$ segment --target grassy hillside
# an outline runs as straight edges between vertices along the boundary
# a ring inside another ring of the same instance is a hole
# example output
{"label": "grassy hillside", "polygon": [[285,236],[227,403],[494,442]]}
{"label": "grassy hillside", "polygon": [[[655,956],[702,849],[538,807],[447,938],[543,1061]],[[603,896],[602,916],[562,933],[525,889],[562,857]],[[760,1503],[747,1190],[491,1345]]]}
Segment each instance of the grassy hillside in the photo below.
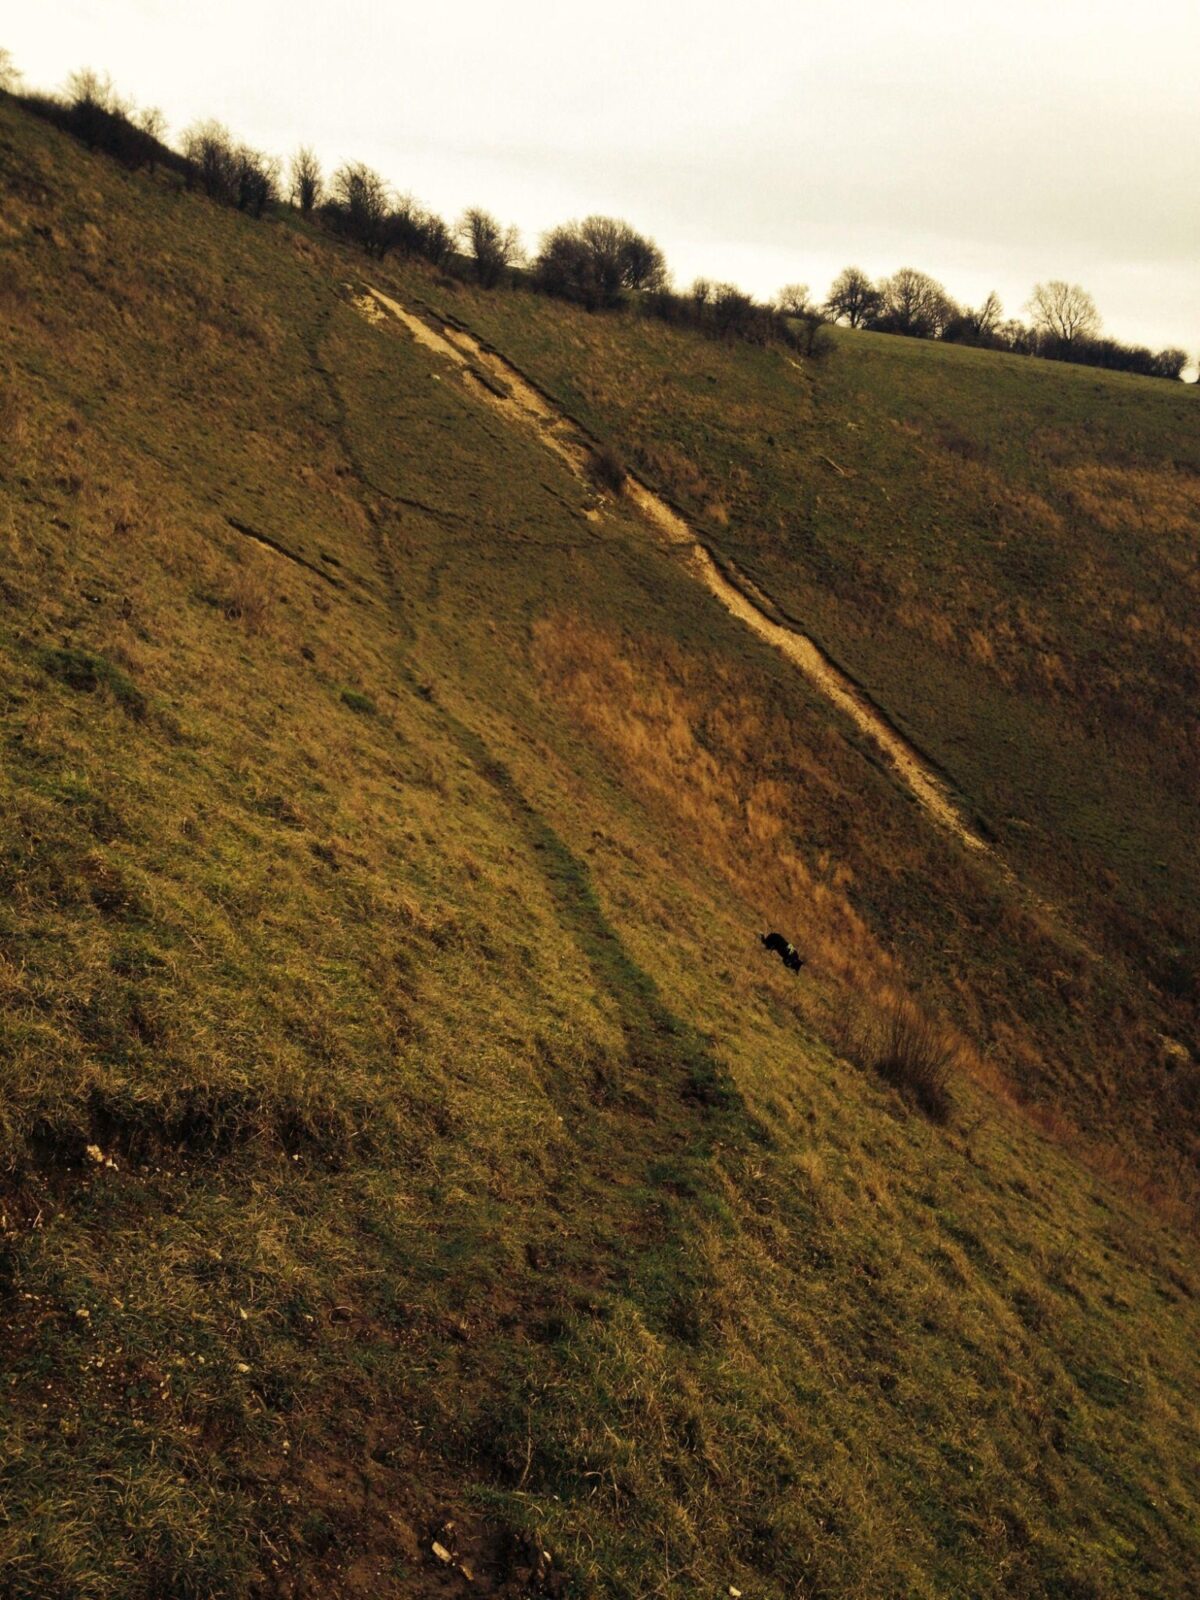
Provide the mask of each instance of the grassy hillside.
{"label": "grassy hillside", "polygon": [[433,297],[493,340],[675,498],[723,550],[838,657],[957,783],[1013,859],[1051,886],[1170,992],[1196,999],[1196,695],[1200,685],[1196,532],[1200,511],[1200,439],[1196,389],[951,346],[841,331],[833,360],[802,372],[782,354],[719,348],[652,323],[599,318],[531,296],[435,291]]}
{"label": "grassy hillside", "polygon": [[[0,103],[0,529],[8,556],[0,580],[0,1114],[0,1592],[25,1597],[540,1595],[1183,1596],[1199,1563],[1195,1244],[1095,1158],[1102,1142],[1133,1162],[1186,1155],[1191,1066],[1160,1051],[1183,1000],[1147,992],[1136,959],[1068,876],[1073,912],[1117,951],[1111,962],[929,824],[852,730],[778,657],[721,610],[624,504],[600,495],[394,325],[372,325],[350,303],[363,263],[290,225],[254,225],[158,182],[131,178]],[[764,407],[781,442],[866,373],[870,348],[855,344],[815,380],[770,353],[733,352],[524,300],[453,301],[605,435],[645,454],[608,375],[663,339],[678,429],[736,429],[746,499],[788,492],[755,470]],[[962,1057],[949,1124],[933,1124],[872,1070],[863,1030],[902,990],[954,1016]],[[836,584],[743,537],[728,547],[789,608],[822,589],[829,618],[850,611]],[[757,946],[764,925],[785,927],[812,957],[798,981]],[[1014,1102],[1015,1079],[1091,1142],[1054,1140]],[[705,526],[734,540],[741,513],[704,484]],[[924,735],[916,710],[854,661],[889,710]],[[398,268],[386,281],[413,299],[452,291]],[[991,791],[946,759],[963,792],[991,819]]]}

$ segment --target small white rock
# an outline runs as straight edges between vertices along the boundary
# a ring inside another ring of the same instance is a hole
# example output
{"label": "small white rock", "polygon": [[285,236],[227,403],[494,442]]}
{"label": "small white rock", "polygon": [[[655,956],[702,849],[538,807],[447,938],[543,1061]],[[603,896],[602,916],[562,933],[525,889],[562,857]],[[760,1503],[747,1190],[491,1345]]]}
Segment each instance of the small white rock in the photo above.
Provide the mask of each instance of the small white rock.
{"label": "small white rock", "polygon": [[453,1559],[451,1553],[439,1542],[435,1540],[431,1546],[432,1552],[437,1559],[445,1564],[451,1564]]}

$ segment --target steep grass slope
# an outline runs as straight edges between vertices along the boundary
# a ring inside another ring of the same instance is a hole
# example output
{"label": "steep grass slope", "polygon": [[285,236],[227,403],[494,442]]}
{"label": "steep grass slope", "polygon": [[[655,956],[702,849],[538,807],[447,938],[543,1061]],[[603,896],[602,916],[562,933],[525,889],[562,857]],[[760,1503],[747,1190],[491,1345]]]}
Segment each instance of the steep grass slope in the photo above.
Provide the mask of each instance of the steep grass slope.
{"label": "steep grass slope", "polygon": [[[717,555],[730,560],[857,679],[950,782],[1017,874],[1063,910],[1065,921],[1104,953],[1082,985],[1107,990],[1080,1003],[1079,974],[1039,937],[1040,984],[1057,989],[1080,1020],[1106,1012],[1106,1021],[1031,1052],[976,1017],[1015,1082],[1068,1103],[1109,1098],[1117,1121],[1155,1119],[1151,1143],[1180,1131],[1193,1162],[1197,1082],[1163,1070],[1158,1040],[1129,1027],[1130,1014],[1146,1014],[1148,982],[1159,1035],[1195,1041],[1200,938],[1196,860],[1200,766],[1194,709],[1200,674],[1196,529],[1200,515],[1200,460],[1195,389],[881,336],[843,334],[828,365],[804,370],[777,352],[715,346],[645,321],[600,318],[526,294],[491,295],[438,283],[423,292],[446,316],[467,320],[678,503]],[[958,957],[955,971],[995,959],[992,943]],[[1107,1087],[1097,1058],[1121,1065]]]}
{"label": "steep grass slope", "polygon": [[[370,323],[351,303],[362,265],[299,231],[244,220],[116,170],[0,105],[3,568],[0,855],[0,1331],[0,1592],[25,1597],[508,1595],[1186,1595],[1198,1564],[1196,1264],[1190,1240],[1016,1111],[977,1052],[944,1128],[852,1060],[860,1007],[904,987],[952,1006],[976,1047],[998,1039],[1100,1136],[1126,1111],[1134,1155],[1149,1148],[1163,1101],[1136,1116],[1114,1086],[1113,1016],[1153,1054],[1159,1012],[923,817],[902,787],[785,661],[723,611],[626,505],[601,496],[402,330]],[[813,958],[800,981],[766,958],[755,936],[769,922],[795,933]],[[438,286],[399,271],[388,283],[414,298]],[[746,383],[769,357],[739,355]]]}

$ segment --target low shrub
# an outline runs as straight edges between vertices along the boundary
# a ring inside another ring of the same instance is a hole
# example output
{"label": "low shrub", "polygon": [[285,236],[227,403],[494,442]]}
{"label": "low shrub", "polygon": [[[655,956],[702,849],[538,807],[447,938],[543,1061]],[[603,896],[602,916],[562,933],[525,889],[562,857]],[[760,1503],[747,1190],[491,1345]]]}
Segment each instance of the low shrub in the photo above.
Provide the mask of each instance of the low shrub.
{"label": "low shrub", "polygon": [[919,1107],[931,1120],[944,1124],[949,1118],[953,1104],[950,1086],[961,1056],[959,1043],[948,1026],[930,1017],[908,996],[893,995],[883,1002],[848,990],[840,995],[832,1010],[828,1038],[837,1054],[875,1072]]}
{"label": "low shrub", "polygon": [[958,1046],[946,1028],[932,1019],[905,996],[894,1000],[882,1020],[873,1052],[873,1068],[885,1079],[911,1098],[930,1119],[939,1122],[947,1122],[952,1105],[950,1085],[959,1054]]}
{"label": "low shrub", "polygon": [[761,304],[733,285],[698,279],[688,293],[676,293],[664,284],[638,297],[637,306],[642,313],[673,326],[691,328],[717,340],[736,340],[761,346],[780,345],[811,355],[824,355],[829,341],[821,336],[826,318],[816,309],[806,313],[803,335],[797,332],[802,320],[773,306]]}
{"label": "low shrub", "polygon": [[618,497],[623,492],[627,477],[627,470],[619,454],[610,446],[600,446],[593,454],[589,464],[590,475],[597,486]]}

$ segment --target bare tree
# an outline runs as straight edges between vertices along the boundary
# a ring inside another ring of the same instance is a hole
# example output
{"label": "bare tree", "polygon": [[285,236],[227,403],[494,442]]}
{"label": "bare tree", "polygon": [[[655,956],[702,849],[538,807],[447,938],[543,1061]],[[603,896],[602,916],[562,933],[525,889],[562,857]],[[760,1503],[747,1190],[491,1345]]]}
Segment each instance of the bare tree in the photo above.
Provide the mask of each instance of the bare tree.
{"label": "bare tree", "polygon": [[421,254],[424,235],[425,214],[413,196],[406,193],[393,196],[382,224],[381,243],[377,253],[381,256],[391,249],[407,257]]}
{"label": "bare tree", "polygon": [[71,112],[69,125],[73,133],[92,150],[101,144],[114,119],[127,113],[127,109],[120,101],[110,78],[89,68],[72,72],[66,82],[65,97]]}
{"label": "bare tree", "polygon": [[519,258],[519,239],[515,227],[504,228],[491,214],[478,208],[470,208],[464,213],[457,226],[457,236],[471,257],[477,280],[483,288],[493,288],[501,279],[506,269]]}
{"label": "bare tree", "polygon": [[807,314],[811,309],[809,288],[807,284],[789,284],[780,290],[776,302],[776,308],[782,316],[801,317]]}
{"label": "bare tree", "polygon": [[454,234],[441,217],[424,209],[410,194],[396,196],[383,222],[379,245],[375,253],[381,256],[390,250],[396,250],[406,256],[422,256],[439,266],[446,262],[452,249]]}
{"label": "bare tree", "polygon": [[368,253],[383,257],[392,241],[388,225],[391,212],[391,195],[385,179],[362,163],[350,163],[337,170],[332,181],[332,198],[330,210],[334,219],[344,232],[357,241]]}
{"label": "bare tree", "polygon": [[618,304],[622,290],[655,291],[665,287],[668,277],[665,262],[657,246],[621,220],[593,215],[582,222],[563,225],[544,234],[535,268],[537,282],[548,292],[579,301],[590,309]]}
{"label": "bare tree", "polygon": [[628,224],[617,219],[594,215],[585,219],[578,227],[579,236],[589,251],[597,281],[606,303],[615,303],[621,289],[641,290],[659,287],[666,280],[665,265],[661,253],[652,241],[639,234]]}
{"label": "bare tree", "polygon": [[949,342],[986,346],[994,346],[1004,342],[999,330],[1000,320],[1003,314],[1001,303],[994,290],[986,298],[978,309],[972,308],[956,309],[942,328],[940,337]]}
{"label": "bare tree", "polygon": [[534,267],[535,283],[547,293],[581,303],[589,310],[593,310],[603,303],[603,291],[597,280],[591,252],[579,233],[577,223],[551,229],[543,234]]}
{"label": "bare tree", "polygon": [[238,167],[237,153],[228,130],[220,123],[209,120],[194,125],[183,134],[182,147],[187,164],[187,180],[189,188],[196,182],[209,198],[231,204],[236,196]]}
{"label": "bare tree", "polygon": [[773,308],[776,315],[784,319],[790,328],[795,341],[794,346],[800,353],[810,357],[824,357],[832,348],[832,340],[825,330],[829,319],[826,309],[812,300],[808,286],[804,284],[790,284],[780,290]]}
{"label": "bare tree", "polygon": [[0,48],[0,93],[13,94],[17,92],[23,75],[16,66],[11,53],[8,49]]}
{"label": "bare tree", "polygon": [[980,339],[987,339],[995,333],[1003,315],[1002,304],[997,293],[991,290],[978,310],[968,309],[965,314],[975,336]]}
{"label": "bare tree", "polygon": [[1177,380],[1181,378],[1188,361],[1187,353],[1178,347],[1168,347],[1156,353],[1152,358],[1151,369],[1154,376]]}
{"label": "bare tree", "polygon": [[166,116],[159,107],[146,107],[139,110],[136,117],[136,122],[139,129],[157,141],[162,142],[165,137],[167,127]]}
{"label": "bare tree", "polygon": [[309,147],[301,146],[291,159],[291,197],[304,216],[309,216],[321,200],[323,185],[321,169],[314,153]]}
{"label": "bare tree", "polygon": [[826,309],[835,321],[845,318],[851,328],[858,328],[876,314],[880,303],[880,294],[863,271],[856,267],[848,267],[841,272],[832,284],[826,303]]}
{"label": "bare tree", "polygon": [[92,150],[103,150],[133,171],[148,165],[153,170],[164,150],[162,139],[166,124],[162,113],[153,107],[139,112],[134,104],[118,94],[109,78],[89,68],[70,74],[64,90],[65,114],[60,123]]}
{"label": "bare tree", "polygon": [[444,267],[452,253],[454,241],[454,232],[441,216],[431,211],[421,210],[417,251],[437,267]]}
{"label": "bare tree", "polygon": [[1095,337],[1100,330],[1101,320],[1093,298],[1079,285],[1069,285],[1060,279],[1035,286],[1027,306],[1038,329],[1068,349],[1077,340]]}
{"label": "bare tree", "polygon": [[68,76],[65,87],[65,98],[71,106],[91,105],[110,110],[117,103],[118,98],[110,77],[106,74],[101,74],[90,68],[74,71]]}
{"label": "bare tree", "polygon": [[246,146],[241,146],[234,152],[235,174],[235,187],[234,202],[238,209],[257,218],[262,216],[267,207],[278,197],[280,181],[280,164],[276,158],[267,156]]}
{"label": "bare tree", "polygon": [[1037,337],[1033,330],[1017,318],[1010,318],[997,326],[994,334],[1004,348],[1018,354],[1030,354],[1035,352]]}
{"label": "bare tree", "polygon": [[912,268],[903,268],[879,286],[881,304],[871,323],[883,330],[916,337],[932,338],[940,335],[957,310],[943,286],[928,275]]}
{"label": "bare tree", "polygon": [[622,282],[625,287],[637,291],[652,292],[668,287],[668,275],[664,258],[658,247],[650,239],[627,227],[621,249],[622,271]]}
{"label": "bare tree", "polygon": [[610,305],[616,303],[622,283],[622,249],[626,232],[626,225],[614,219],[593,214],[578,225],[578,236],[585,249],[588,263],[602,302]]}
{"label": "bare tree", "polygon": [[159,156],[163,154],[168,121],[159,107],[146,107],[136,112],[135,125],[144,138],[147,164],[151,172],[155,172]]}
{"label": "bare tree", "polygon": [[198,184],[209,198],[236,208],[254,217],[261,217],[269,204],[279,197],[280,165],[277,160],[249,147],[235,144],[228,130],[220,123],[210,120],[195,125],[183,135],[182,146],[187,165],[187,186]]}
{"label": "bare tree", "polygon": [[712,304],[715,327],[723,337],[743,335],[754,319],[755,308],[752,297],[733,284],[721,283],[713,288]]}

